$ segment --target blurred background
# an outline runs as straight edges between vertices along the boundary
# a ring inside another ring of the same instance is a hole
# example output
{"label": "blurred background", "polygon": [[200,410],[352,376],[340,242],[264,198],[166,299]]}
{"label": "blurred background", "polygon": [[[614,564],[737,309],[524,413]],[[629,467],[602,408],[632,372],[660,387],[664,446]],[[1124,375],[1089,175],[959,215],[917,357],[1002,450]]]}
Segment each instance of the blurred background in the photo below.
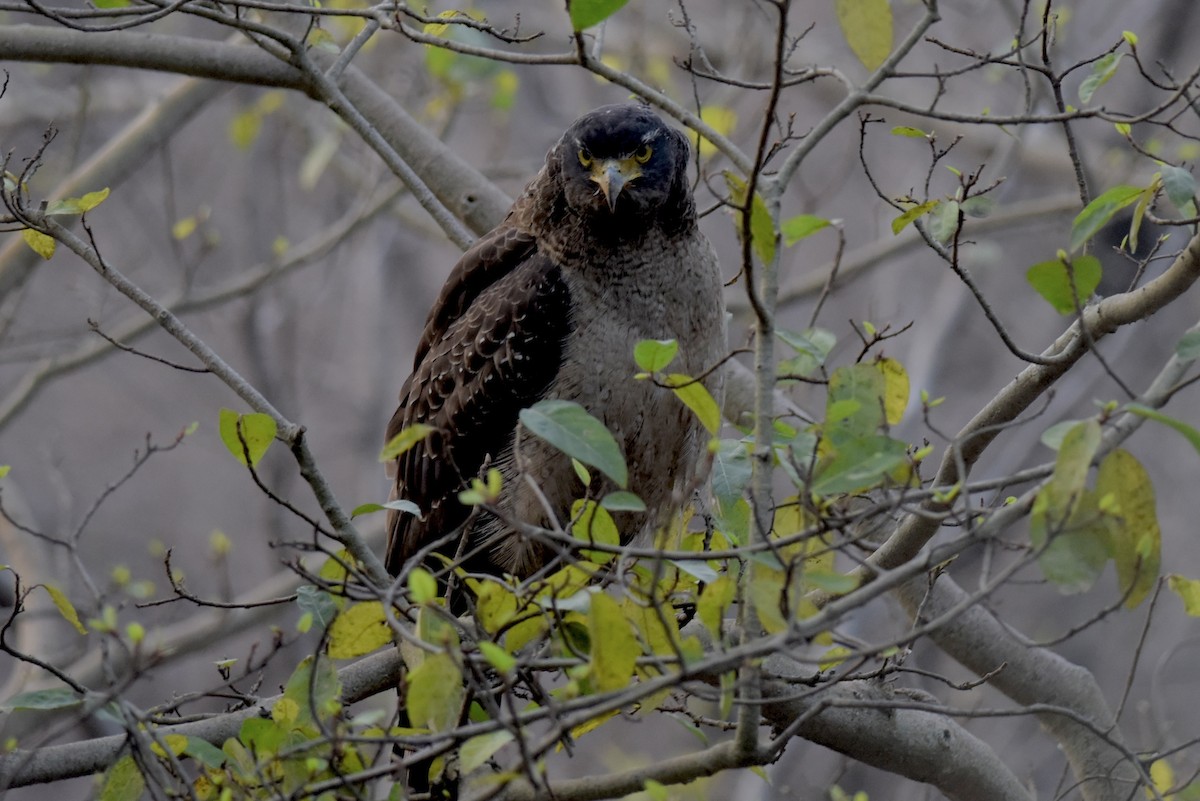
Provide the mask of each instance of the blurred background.
{"label": "blurred background", "polygon": [[[0,104],[0,148],[15,173],[55,130],[29,190],[43,197],[141,116],[167,107],[186,119],[132,154],[107,184],[113,195],[87,217],[103,256],[152,295],[184,303],[185,322],[291,419],[307,427],[310,445],[345,508],[386,499],[387,485],[377,455],[428,308],[458,253],[374,154],[324,108],[296,94],[117,68],[4,62],[9,84]],[[316,639],[293,634],[299,611],[290,603],[249,614],[197,609],[186,602],[139,610],[133,604],[171,595],[163,564],[167,548],[191,593],[214,600],[289,594],[294,584],[284,566],[299,555],[281,543],[311,541],[311,531],[256,488],[216,435],[220,408],[249,412],[219,380],[109,348],[89,324],[122,340],[145,316],[68,252],[43,263],[12,233],[0,235],[0,462],[13,468],[0,484],[5,512],[19,525],[57,537],[80,536],[80,560],[120,614],[179,646],[175,658],[139,678],[131,696],[145,706],[219,682],[214,661],[266,653],[277,625],[291,643],[262,677],[262,693],[270,694]],[[881,106],[869,110],[883,125],[846,120],[811,152],[784,201],[783,217],[807,213],[838,221],[846,239],[840,275],[817,323],[839,337],[830,364],[849,363],[861,349],[851,324],[912,328],[882,348],[910,371],[914,404],[896,436],[938,448],[1023,366],[1003,345],[962,282],[909,229],[892,235],[895,210],[877,197],[859,159],[885,196],[924,198],[931,151],[927,141],[888,135],[894,125],[933,129],[938,147],[958,143],[932,174],[927,197],[952,195],[958,180],[944,165],[998,182],[991,218],[967,223],[962,261],[1020,347],[1040,353],[1069,323],[1035,295],[1024,278],[1029,265],[1053,258],[1081,205],[1061,126],[934,124]],[[431,50],[385,31],[354,62],[469,162],[515,196],[569,123],[590,108],[629,96],[574,67],[491,63]],[[756,142],[766,93],[692,78],[677,65],[699,46],[716,69],[749,82],[767,79],[773,15],[755,2],[633,2],[606,23],[605,57],[694,109],[698,100],[744,149]],[[1161,748],[1196,736],[1195,626],[1174,596],[1163,595],[1148,626],[1146,608],[1106,616],[1056,649],[1095,672],[1114,708],[1132,683],[1123,719],[1136,751]],[[1055,5],[1061,17],[1053,56],[1057,67],[1096,57],[1133,30],[1144,61],[1184,76],[1196,68],[1200,13],[1189,0],[1079,0]],[[678,790],[678,798],[820,798],[830,784],[891,801],[914,801],[938,795],[798,740],[764,779],[749,772]],[[1200,457],[1181,436],[1161,426],[1146,426],[1127,447],[1148,468],[1157,492],[1165,571],[1199,577]],[[998,476],[1054,458],[1038,437],[1052,423],[1095,413],[1095,402],[1125,399],[1095,359],[1085,359],[1033,419],[995,442],[974,477]],[[1056,637],[1120,600],[1111,568],[1089,594],[1065,598],[1031,569],[987,601],[1005,620],[1035,641]],[[557,769],[574,776],[688,749],[692,734],[666,716],[651,716],[602,728]],[[1146,386],[1200,310],[1193,293],[1148,322],[1103,341],[1101,352],[1135,393]],[[1057,797],[1063,761],[1032,717],[967,721],[1042,798]],[[964,50],[1001,52],[1013,40],[1022,9],[1019,2],[945,1],[934,38]],[[797,331],[809,325],[838,242],[823,231],[784,252],[781,326]],[[71,595],[85,618],[95,614],[76,562],[0,520],[0,563],[11,564],[26,584],[51,581]],[[1073,126],[1093,195],[1117,183],[1146,184],[1157,165],[1132,153],[1111,123],[1088,119]],[[1028,99],[1019,71],[995,66],[946,82],[937,108],[969,114],[1020,114]],[[792,12],[796,32],[812,25],[788,64],[837,67],[855,81],[866,75],[839,32],[831,4],[801,3]],[[558,0],[480,3],[491,23],[546,35],[518,48],[535,54],[569,49],[569,24]],[[718,204],[726,161],[705,149],[696,192],[704,226],[734,280],[741,254],[730,217]],[[82,639],[36,594],[18,632],[21,643],[55,663],[82,666]],[[823,79],[785,90],[779,108],[801,137],[844,96],[840,84]],[[1138,114],[1163,101],[1127,60],[1096,98],[1108,109]],[[258,467],[265,484],[306,510],[316,509],[285,448],[275,447]],[[907,624],[899,610],[879,601],[853,621],[854,637],[893,636]],[[915,77],[888,81],[879,93],[922,108],[935,101],[937,82]],[[153,328],[127,341],[143,352],[191,367],[196,361],[167,335]],[[901,67],[909,74],[969,61],[927,41]],[[82,781],[10,792],[16,800],[88,797],[92,785]],[[1135,267],[1109,247],[1098,247],[1110,293],[1126,286]],[[212,25],[176,16],[155,25],[157,32],[216,39],[226,35]],[[730,285],[731,345],[743,344],[748,309],[741,280]],[[958,682],[974,677],[921,643],[913,661]],[[1163,159],[1194,162],[1196,143],[1150,132]],[[967,709],[1007,705],[998,695],[982,689],[949,695],[949,702]],[[0,654],[0,680],[11,692],[32,687],[19,665]],[[919,2],[893,2],[898,37],[922,15]],[[147,445],[168,446],[194,421],[199,428],[125,478]],[[1199,426],[1200,412],[1186,393],[1166,411]],[[790,387],[801,407],[821,412],[823,389]],[[1161,271],[1187,238],[1172,234],[1148,270]],[[969,590],[980,565],[967,554],[952,569]],[[1031,78],[1033,111],[1053,110],[1045,84]],[[0,737],[29,726],[20,714],[0,717]],[[946,400],[922,421],[919,391]],[[0,25],[34,21],[33,16],[0,9]],[[12,604],[11,573],[0,573],[0,602]],[[379,515],[362,519],[382,553]],[[1063,84],[1074,103],[1085,66]],[[335,21],[325,26],[339,42],[352,32]],[[104,721],[92,720],[86,734],[106,732]],[[1143,249],[1161,232],[1143,227]]]}

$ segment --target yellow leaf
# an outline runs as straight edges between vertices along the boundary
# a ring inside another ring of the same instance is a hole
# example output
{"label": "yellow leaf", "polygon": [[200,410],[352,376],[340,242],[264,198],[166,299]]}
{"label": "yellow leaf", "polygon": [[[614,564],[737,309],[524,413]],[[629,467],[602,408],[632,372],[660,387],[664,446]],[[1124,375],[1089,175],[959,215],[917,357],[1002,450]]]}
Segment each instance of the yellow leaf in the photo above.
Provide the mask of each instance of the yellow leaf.
{"label": "yellow leaf", "polygon": [[174,239],[179,240],[187,239],[196,229],[198,224],[196,216],[188,216],[177,221],[172,227],[171,232]]}
{"label": "yellow leaf", "polygon": [[445,731],[458,723],[465,694],[465,689],[459,667],[446,653],[429,654],[422,664],[408,674],[406,700],[409,717],[413,725],[428,728],[434,732]]}
{"label": "yellow leaf", "polygon": [[1118,521],[1112,532],[1112,548],[1121,592],[1130,590],[1125,602],[1126,607],[1133,608],[1141,603],[1157,583],[1161,560],[1161,531],[1156,515],[1154,490],[1149,476],[1134,456],[1125,450],[1117,449],[1106,456],[1099,466],[1096,482],[1096,495],[1112,504],[1112,513],[1116,515]]}
{"label": "yellow leaf", "polygon": [[785,583],[784,575],[781,571],[770,568],[758,563],[753,563],[751,567],[751,579],[748,583],[747,592],[749,599],[752,603],[763,630],[770,634],[778,633],[788,628],[789,622],[781,610],[781,602],[784,597]]}
{"label": "yellow leaf", "polygon": [[222,442],[241,464],[247,464],[247,454],[251,466],[257,465],[273,441],[277,432],[277,425],[274,419],[264,413],[254,413],[241,415],[232,410],[224,408],[220,410],[218,432]]}
{"label": "yellow leaf", "polygon": [[[754,253],[765,266],[773,262],[776,250],[776,228],[765,202],[760,194],[756,191],[750,206],[749,232]],[[723,172],[730,195],[730,201],[735,225],[739,238],[743,237],[746,227],[739,212],[744,206],[746,200],[747,186],[746,182],[729,170]]]}
{"label": "yellow leaf", "polygon": [[708,432],[714,434],[719,430],[721,423],[721,415],[719,406],[702,382],[683,374],[672,373],[666,376],[666,383],[683,403],[691,409]]}
{"label": "yellow leaf", "polygon": [[26,244],[44,259],[49,260],[54,254],[56,247],[56,242],[52,237],[32,229],[26,229],[22,231],[22,237]]}
{"label": "yellow leaf", "polygon": [[436,430],[435,428],[426,424],[418,423],[403,429],[388,441],[379,455],[379,462],[389,462],[407,451],[419,443]]}
{"label": "yellow leaf", "polygon": [[[700,111],[700,118],[715,131],[723,136],[730,136],[737,122],[737,113],[732,109],[724,106],[708,105],[702,105]],[[699,137],[698,149],[701,158],[706,159],[716,154],[717,149],[707,138]]]}
{"label": "yellow leaf", "polygon": [[387,624],[382,604],[378,600],[352,605],[337,615],[330,627],[328,653],[330,657],[338,659],[352,658],[366,654],[392,641],[392,631]]}
{"label": "yellow leaf", "polygon": [[482,765],[502,747],[513,740],[513,734],[507,730],[499,730],[473,737],[464,742],[460,751],[460,768],[463,774],[470,774]]}
{"label": "yellow leaf", "polygon": [[894,235],[898,235],[907,225],[922,216],[927,214],[939,205],[939,200],[930,200],[908,209],[892,221],[891,225]]}
{"label": "yellow leaf", "polygon": [[841,664],[850,655],[851,651],[846,646],[832,646],[823,654],[819,663],[819,669],[823,671],[828,670]]}
{"label": "yellow leaf", "polygon": [[[166,734],[159,738],[166,746],[174,756],[178,756],[184,752],[188,745],[188,736],[177,734]],[[166,757],[166,752],[160,743],[156,741],[151,743],[151,750],[157,755],[161,757]]]}
{"label": "yellow leaf", "polygon": [[874,70],[879,67],[891,52],[893,43],[893,18],[888,0],[835,0],[836,13],[845,38],[854,53],[868,70]]}
{"label": "yellow leaf", "polygon": [[100,791],[98,797],[99,801],[123,801],[140,798],[145,788],[145,781],[137,765],[131,756],[126,755],[110,766],[105,772]]}
{"label": "yellow leaf", "polygon": [[1200,580],[1189,579],[1177,574],[1172,574],[1167,577],[1170,589],[1179,595],[1184,604],[1185,610],[1189,616],[1200,617]]}
{"label": "yellow leaf", "polygon": [[[1151,781],[1157,794],[1162,796],[1165,801],[1172,801],[1177,797],[1173,794],[1168,794],[1169,790],[1175,786],[1175,778],[1173,770],[1165,759],[1157,759],[1150,765],[1149,772]],[[1144,792],[1148,799],[1153,799],[1157,795],[1147,787]]]}
{"label": "yellow leaf", "polygon": [[300,712],[300,706],[295,700],[285,697],[277,700],[272,708],[271,715],[272,719],[283,726],[289,726],[298,719]]}
{"label": "yellow leaf", "polygon": [[725,612],[733,601],[736,588],[735,582],[727,575],[723,575],[713,582],[706,585],[703,590],[697,603],[697,616],[714,637],[719,638],[721,633],[721,624]]}
{"label": "yellow leaf", "polygon": [[71,602],[63,592],[55,586],[50,584],[44,584],[42,585],[50,596],[54,604],[64,619],[65,619],[81,634],[87,635],[87,629],[83,626],[77,613]]}
{"label": "yellow leaf", "polygon": [[889,358],[881,358],[874,364],[884,377],[885,381],[884,396],[884,407],[887,425],[897,425],[902,418],[908,404],[910,391],[909,378],[903,366],[899,361]]}
{"label": "yellow leaf", "polygon": [[104,201],[110,195],[110,188],[106,188],[96,191],[87,193],[76,200],[80,211],[85,212],[94,208]]}
{"label": "yellow leaf", "polygon": [[494,634],[517,617],[517,599],[511,589],[498,581],[491,579],[482,579],[478,580],[467,578],[468,583],[476,597],[475,612],[477,619],[487,632]]}
{"label": "yellow leaf", "polygon": [[[610,719],[620,713],[620,710],[611,710],[588,720],[582,724],[572,728],[570,733],[573,740],[598,728]],[[558,749],[562,749],[562,741],[559,742]]]}
{"label": "yellow leaf", "polygon": [[[620,544],[619,532],[611,514],[593,500],[579,500],[572,504],[571,514],[573,519],[572,532],[575,538],[587,543],[615,546]],[[605,551],[584,551],[590,561],[601,564],[611,561],[616,554]]]}
{"label": "yellow leaf", "polygon": [[253,110],[238,113],[231,121],[229,128],[229,137],[238,149],[248,150],[256,139],[261,128],[262,118],[261,114]]}
{"label": "yellow leaf", "polygon": [[591,674],[594,688],[598,693],[621,689],[627,686],[632,678],[637,657],[641,655],[641,648],[620,606],[613,598],[602,592],[598,592],[592,595],[588,618],[591,647]]}

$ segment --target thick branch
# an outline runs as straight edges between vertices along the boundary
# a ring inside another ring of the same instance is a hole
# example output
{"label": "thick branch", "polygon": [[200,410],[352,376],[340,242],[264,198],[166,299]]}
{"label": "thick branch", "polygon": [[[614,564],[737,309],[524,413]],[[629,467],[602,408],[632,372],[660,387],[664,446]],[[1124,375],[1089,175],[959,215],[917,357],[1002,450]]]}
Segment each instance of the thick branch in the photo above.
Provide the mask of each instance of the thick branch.
{"label": "thick branch", "polygon": [[[162,71],[218,80],[296,90],[323,101],[324,97],[303,71],[253,47],[174,36],[133,32],[84,32],[27,25],[0,26],[0,60],[108,65]],[[404,163],[410,166],[439,202],[477,234],[488,230],[504,215],[510,202],[506,195],[430,133],[357,68],[350,66],[341,74],[339,86],[346,99],[377,130]]]}
{"label": "thick branch", "polygon": [[[948,489],[967,476],[960,474],[960,465],[968,473],[1005,424],[1012,422],[1088,352],[1089,345],[1123,326],[1149,317],[1185,292],[1200,276],[1200,235],[1193,238],[1172,264],[1162,275],[1133,291],[1109,297],[1085,309],[1081,319],[1073,324],[1041,355],[1054,358],[1052,363],[1029,365],[988,403],[959,433],[943,458],[934,486]],[[868,560],[867,566],[856,571],[868,580],[875,568],[890,569],[912,559],[938,530],[942,514],[950,510],[945,503],[931,500],[924,503],[920,512],[909,515],[894,533]],[[1086,336],[1080,327],[1086,325]]]}
{"label": "thick branch", "polygon": [[[127,741],[126,735],[116,735],[87,741],[46,747],[35,751],[17,750],[0,756],[0,777],[7,777],[7,784],[0,784],[0,789],[44,783],[93,774],[104,769],[115,761]],[[399,650],[389,648],[338,671],[342,687],[342,701],[347,704],[372,696],[396,686],[401,677],[402,661]],[[218,743],[237,735],[243,722],[248,718],[270,713],[272,706],[282,695],[263,699],[254,707],[205,720],[155,729],[157,735],[180,734]]]}
{"label": "thick branch", "polygon": [[[1094,723],[1093,727],[1084,726],[1066,715],[1047,713],[1039,714],[1039,720],[1062,748],[1080,784],[1085,801],[1117,801],[1127,799],[1140,777],[1137,769],[1113,743],[1122,741],[1115,720],[1092,673],[1045,648],[1040,648],[1000,622],[993,614],[978,604],[969,604],[969,595],[948,576],[943,574],[931,589],[923,579],[904,584],[896,594],[911,616],[920,611],[924,619],[950,617],[929,635],[940,648],[979,676],[992,674],[989,683],[1021,705],[1049,705],[1065,708]],[[1100,730],[1107,733],[1107,739],[1097,735]],[[957,606],[962,610],[948,616]]]}

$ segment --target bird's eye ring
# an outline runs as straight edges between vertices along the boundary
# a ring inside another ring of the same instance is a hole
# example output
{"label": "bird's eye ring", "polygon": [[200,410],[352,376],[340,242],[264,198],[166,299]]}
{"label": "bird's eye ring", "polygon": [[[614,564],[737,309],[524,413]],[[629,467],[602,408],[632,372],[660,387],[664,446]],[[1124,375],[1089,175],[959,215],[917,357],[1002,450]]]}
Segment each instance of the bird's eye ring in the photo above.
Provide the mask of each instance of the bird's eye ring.
{"label": "bird's eye ring", "polygon": [[589,152],[586,149],[582,148],[578,151],[578,158],[581,165],[586,168],[592,167],[593,159]]}
{"label": "bird's eye ring", "polygon": [[650,158],[652,154],[652,148],[648,145],[643,145],[634,155],[634,159],[640,164],[645,164]]}

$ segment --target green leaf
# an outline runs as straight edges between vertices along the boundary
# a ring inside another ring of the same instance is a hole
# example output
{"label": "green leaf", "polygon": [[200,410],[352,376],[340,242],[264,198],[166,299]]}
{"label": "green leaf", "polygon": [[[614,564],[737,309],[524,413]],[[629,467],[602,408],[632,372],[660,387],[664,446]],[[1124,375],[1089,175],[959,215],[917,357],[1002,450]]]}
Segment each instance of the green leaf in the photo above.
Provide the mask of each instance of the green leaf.
{"label": "green leaf", "polygon": [[716,401],[703,383],[686,375],[673,373],[666,376],[665,381],[675,394],[696,416],[709,433],[714,434],[718,431],[721,425],[721,415],[720,408]]}
{"label": "green leaf", "polygon": [[408,585],[412,601],[418,604],[430,602],[436,599],[438,595],[437,581],[429,571],[419,566],[413,568],[408,574]]}
{"label": "green leaf", "polygon": [[355,658],[371,652],[391,642],[392,638],[392,629],[388,626],[382,604],[378,601],[370,601],[352,605],[344,610],[334,619],[329,631],[328,653],[330,657],[337,659]]}
{"label": "green leaf", "polygon": [[1065,593],[1076,593],[1088,590],[1102,570],[1111,552],[1112,517],[1100,513],[1097,495],[1087,491],[1085,485],[1090,466],[1101,440],[1101,427],[1094,418],[1078,424],[1067,433],[1060,446],[1053,475],[1039,492],[1032,509],[1030,521],[1031,543],[1041,551],[1038,561],[1043,573]]}
{"label": "green leaf", "polygon": [[93,5],[97,8],[101,9],[122,8],[128,7],[130,4],[130,0],[93,0]]}
{"label": "green leaf", "polygon": [[378,462],[385,463],[391,461],[406,452],[436,431],[435,427],[422,423],[416,423],[403,429],[390,439],[381,451]]}
{"label": "green leaf", "polygon": [[53,585],[49,584],[42,585],[50,596],[55,606],[63,617],[81,634],[86,635],[88,632],[81,622],[76,610],[68,598],[60,589]]}
{"label": "green leaf", "polygon": [[[752,248],[755,254],[763,265],[772,263],[776,251],[775,228],[766,205],[761,196],[756,192],[751,205],[749,226]],[[730,171],[723,172],[730,194],[730,203],[732,207],[739,240],[743,237],[745,226],[738,211],[745,207],[747,186],[742,179]]]}
{"label": "green leaf", "polygon": [[1168,585],[1182,600],[1187,614],[1194,617],[1200,617],[1200,580],[1189,579],[1177,574],[1167,575]]}
{"label": "green leaf", "polygon": [[490,99],[490,107],[499,111],[508,111],[512,109],[519,86],[519,79],[516,73],[511,70],[504,69],[497,72],[492,78],[492,93]]}
{"label": "green leaf", "polygon": [[460,766],[463,775],[469,774],[482,766],[501,748],[513,740],[513,734],[509,730],[503,729],[472,737],[462,744],[459,754]]}
{"label": "green leaf", "polygon": [[480,652],[492,667],[501,672],[506,674],[512,671],[517,665],[517,659],[505,649],[494,643],[486,640],[482,640],[477,644]]}
{"label": "green leaf", "polygon": [[[1175,347],[1176,356],[1181,360],[1186,361],[1191,361],[1200,358],[1200,330],[1195,330],[1187,333],[1182,337]],[[4,473],[0,473],[1,478]]]}
{"label": "green leaf", "polygon": [[551,399],[541,401],[520,412],[520,421],[528,430],[569,456],[598,469],[622,488],[626,488],[628,481],[628,469],[615,438],[601,422],[591,415],[579,404],[565,400]]}
{"label": "green leaf", "polygon": [[781,232],[786,246],[792,246],[797,242],[831,225],[829,220],[809,214],[801,214],[784,221],[781,225]]}
{"label": "green leaf", "polygon": [[98,796],[99,801],[138,801],[145,789],[145,781],[132,756],[126,755],[113,764],[105,771],[100,792]]}
{"label": "green leaf", "polygon": [[11,465],[0,465],[0,479],[2,479],[8,475],[11,470]]}
{"label": "green leaf", "polygon": [[1082,421],[1073,419],[1061,421],[1052,425],[1044,431],[1040,438],[1041,442],[1052,450],[1058,451],[1066,434]]}
{"label": "green leaf", "polygon": [[714,462],[710,481],[712,493],[720,510],[729,509],[742,495],[751,478],[752,466],[746,445],[736,440],[724,439],[719,442],[718,448],[714,456]]}
{"label": "green leaf", "polygon": [[1187,439],[1196,451],[1200,454],[1200,431],[1185,423],[1147,406],[1135,403],[1127,405],[1126,410],[1131,413],[1159,422],[1175,430]]}
{"label": "green leaf", "polygon": [[221,768],[227,760],[225,753],[210,743],[197,737],[187,736],[187,743],[182,753],[187,755],[208,768],[217,769]]}
{"label": "green leaf", "polygon": [[1163,187],[1168,198],[1174,206],[1182,212],[1190,207],[1194,209],[1194,197],[1196,193],[1196,180],[1190,171],[1183,168],[1170,165],[1163,165],[1161,169],[1161,176]]}
{"label": "green leaf", "polygon": [[247,464],[246,456],[248,451],[250,466],[257,465],[275,438],[277,427],[274,419],[265,414],[257,413],[241,415],[231,409],[222,408],[219,415],[219,434],[222,441],[228,449],[241,464]]}
{"label": "green leaf", "polygon": [[340,698],[342,687],[337,671],[329,659],[321,658],[315,660],[313,655],[308,655],[298,665],[286,682],[283,697],[295,703],[294,727],[314,726],[316,720],[328,721],[341,710]]}
{"label": "green leaf", "polygon": [[976,195],[962,201],[959,205],[964,214],[969,217],[980,219],[988,217],[991,213],[995,206],[995,202],[990,195]]}
{"label": "green leaf", "polygon": [[635,362],[641,370],[652,373],[658,372],[666,368],[678,353],[678,343],[673,339],[666,340],[642,340],[637,343],[634,349],[634,358]]}
{"label": "green leaf", "polygon": [[1127,451],[1117,449],[1108,454],[1099,465],[1095,490],[1103,509],[1110,509],[1118,518],[1112,534],[1111,543],[1121,592],[1132,587],[1125,601],[1126,608],[1134,608],[1141,603],[1157,583],[1161,561],[1161,530],[1156,516],[1154,488],[1143,466]]}
{"label": "green leaf", "polygon": [[891,135],[909,138],[914,138],[929,139],[931,134],[918,128],[907,126],[896,126],[890,130]]}
{"label": "green leaf", "polygon": [[602,591],[592,594],[588,617],[588,623],[591,646],[591,674],[594,688],[598,693],[626,688],[632,679],[637,657],[641,655],[641,648],[629,622],[616,601]]}
{"label": "green leaf", "polygon": [[83,701],[82,697],[73,690],[65,688],[54,688],[21,693],[10,698],[0,705],[0,711],[9,712],[16,710],[51,710],[69,708],[81,705]]}
{"label": "green leaf", "polygon": [[955,234],[958,229],[960,205],[957,201],[951,200],[940,204],[930,218],[928,229],[929,233],[936,241],[944,243],[949,241]]}
{"label": "green leaf", "polygon": [[600,507],[611,512],[646,512],[646,506],[643,500],[634,493],[622,490],[610,493],[600,500]]}
{"label": "green leaf", "polygon": [[888,0],[835,0],[836,13],[844,36],[851,49],[868,70],[876,70],[890,54],[893,44],[893,23],[892,12]]}
{"label": "green leaf", "polygon": [[873,364],[860,364],[842,366],[831,374],[828,387],[824,435],[836,444],[843,435],[853,438],[874,434],[885,422],[884,399],[888,391],[886,375]]}
{"label": "green leaf", "polygon": [[580,31],[601,23],[625,5],[629,0],[569,0],[568,4],[570,20],[575,31]]}
{"label": "green leaf", "polygon": [[314,621],[322,630],[334,619],[337,613],[337,605],[333,596],[329,593],[313,585],[302,585],[297,588],[297,605],[302,613],[311,614]]}
{"label": "green leaf", "polygon": [[107,188],[86,194],[81,197],[52,201],[48,203],[45,213],[50,216],[71,215],[82,214],[96,207],[109,196],[110,190]]}
{"label": "green leaf", "polygon": [[1145,187],[1121,185],[1109,189],[1089,203],[1076,217],[1073,222],[1070,237],[1070,251],[1075,252],[1110,222],[1117,212],[1137,201]]}
{"label": "green leaf", "polygon": [[[1081,256],[1067,263],[1060,259],[1038,263],[1029,268],[1026,274],[1027,280],[1034,289],[1061,314],[1074,314],[1078,308],[1082,308],[1098,286],[1102,275],[1100,260],[1093,256]],[[1074,281],[1074,292],[1072,292],[1072,276]]]}
{"label": "green leaf", "polygon": [[353,509],[351,513],[351,518],[353,519],[365,514],[376,513],[374,512],[382,511],[386,508],[381,504],[371,502],[367,503],[361,504]]}
{"label": "green leaf", "polygon": [[1079,98],[1082,104],[1088,104],[1097,90],[1111,79],[1115,73],[1123,55],[1122,53],[1114,52],[1103,56],[1093,63],[1091,72],[1080,85],[1079,92]]}
{"label": "green leaf", "polygon": [[809,376],[816,372],[826,361],[836,342],[836,335],[826,329],[816,328],[809,328],[797,333],[783,329],[776,329],[777,336],[796,352],[796,356],[782,362],[779,366],[779,374],[784,375]]}
{"label": "green leaf", "polygon": [[907,458],[907,445],[903,442],[881,435],[865,435],[857,438],[840,438],[836,445],[836,452],[832,459],[819,467],[809,488],[815,495],[822,496],[856,492],[880,484],[898,467],[904,464]]}
{"label": "green leaf", "polygon": [[435,653],[426,655],[425,660],[408,674],[408,687],[406,697],[407,709],[412,725],[427,728],[435,732],[448,730],[458,723],[465,695],[465,689],[459,667],[447,653]]}
{"label": "green leaf", "polygon": [[690,559],[685,560],[668,560],[668,562],[682,572],[695,578],[699,581],[707,584],[715,581],[719,578],[720,574],[706,562]]}
{"label": "green leaf", "polygon": [[23,240],[31,249],[45,260],[49,260],[54,254],[56,247],[56,240],[49,236],[38,231],[26,228],[22,232],[22,236]]}
{"label": "green leaf", "polygon": [[805,570],[803,575],[806,585],[836,595],[843,595],[853,591],[860,585],[861,581],[858,577],[833,571],[817,569]]}
{"label": "green leaf", "polygon": [[898,235],[904,228],[915,220],[930,212],[940,204],[940,200],[934,199],[925,202],[908,209],[892,221],[891,226],[894,235]]}
{"label": "green leaf", "polygon": [[[577,500],[572,505],[571,514],[573,522],[572,533],[575,538],[585,543],[615,546],[620,545],[620,536],[614,520],[608,511],[592,500]],[[600,563],[605,563],[614,559],[615,553],[605,551],[592,554],[591,560]]]}

